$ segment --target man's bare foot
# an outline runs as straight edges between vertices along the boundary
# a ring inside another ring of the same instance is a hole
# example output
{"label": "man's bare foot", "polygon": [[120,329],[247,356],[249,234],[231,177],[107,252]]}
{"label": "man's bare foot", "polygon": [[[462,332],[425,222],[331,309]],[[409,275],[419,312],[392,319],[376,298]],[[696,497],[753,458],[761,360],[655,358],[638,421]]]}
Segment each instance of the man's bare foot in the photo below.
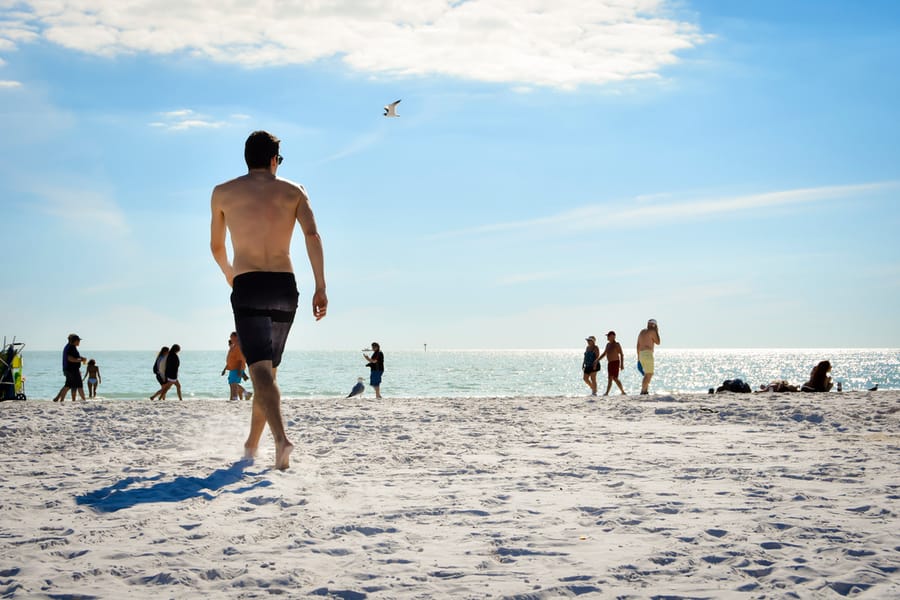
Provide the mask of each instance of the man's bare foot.
{"label": "man's bare foot", "polygon": [[286,440],[280,445],[276,442],[276,453],[275,468],[281,470],[287,470],[290,466],[289,458],[294,446],[288,441]]}
{"label": "man's bare foot", "polygon": [[245,445],[244,448],[244,452],[243,459],[247,460],[251,460],[255,459],[257,454],[258,449],[259,448]]}

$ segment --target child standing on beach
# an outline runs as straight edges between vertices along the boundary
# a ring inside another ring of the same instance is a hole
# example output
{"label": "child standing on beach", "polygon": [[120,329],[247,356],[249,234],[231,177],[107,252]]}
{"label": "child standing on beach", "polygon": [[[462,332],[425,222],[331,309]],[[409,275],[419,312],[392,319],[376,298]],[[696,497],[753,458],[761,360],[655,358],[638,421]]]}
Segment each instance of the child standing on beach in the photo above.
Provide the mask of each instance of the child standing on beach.
{"label": "child standing on beach", "polygon": [[90,359],[87,363],[86,372],[88,388],[88,398],[96,398],[97,386],[102,382],[99,367],[96,363],[95,359]]}

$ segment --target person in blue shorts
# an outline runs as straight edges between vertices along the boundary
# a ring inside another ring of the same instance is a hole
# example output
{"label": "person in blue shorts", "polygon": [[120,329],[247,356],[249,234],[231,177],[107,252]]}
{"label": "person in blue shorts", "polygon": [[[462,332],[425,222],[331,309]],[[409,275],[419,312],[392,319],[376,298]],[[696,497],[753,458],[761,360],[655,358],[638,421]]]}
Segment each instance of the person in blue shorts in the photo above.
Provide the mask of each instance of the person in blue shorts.
{"label": "person in blue shorts", "polygon": [[380,387],[384,370],[384,356],[380,349],[380,345],[376,342],[372,342],[372,356],[364,354],[368,366],[371,370],[370,375],[370,386],[372,386],[376,395],[376,399],[381,399]]}

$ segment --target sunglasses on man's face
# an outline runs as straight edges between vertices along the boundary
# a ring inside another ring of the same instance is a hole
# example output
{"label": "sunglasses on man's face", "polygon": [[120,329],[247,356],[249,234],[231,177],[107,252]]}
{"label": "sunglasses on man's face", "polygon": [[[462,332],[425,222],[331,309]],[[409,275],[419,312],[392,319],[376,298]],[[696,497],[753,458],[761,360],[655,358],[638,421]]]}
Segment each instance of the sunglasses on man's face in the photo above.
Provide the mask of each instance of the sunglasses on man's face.
{"label": "sunglasses on man's face", "polygon": [[280,154],[276,155],[276,163],[277,165],[281,165],[284,159],[285,158],[281,155]]}

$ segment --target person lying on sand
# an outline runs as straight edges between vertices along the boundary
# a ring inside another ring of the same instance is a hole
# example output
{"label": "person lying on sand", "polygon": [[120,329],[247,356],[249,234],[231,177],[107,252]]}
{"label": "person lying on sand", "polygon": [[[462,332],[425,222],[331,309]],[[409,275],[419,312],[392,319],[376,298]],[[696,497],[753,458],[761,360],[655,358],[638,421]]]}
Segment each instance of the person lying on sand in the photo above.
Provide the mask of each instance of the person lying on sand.
{"label": "person lying on sand", "polygon": [[773,381],[767,384],[762,384],[757,392],[774,392],[778,393],[789,392],[797,392],[801,389],[785,380],[776,380],[778,381]]}

